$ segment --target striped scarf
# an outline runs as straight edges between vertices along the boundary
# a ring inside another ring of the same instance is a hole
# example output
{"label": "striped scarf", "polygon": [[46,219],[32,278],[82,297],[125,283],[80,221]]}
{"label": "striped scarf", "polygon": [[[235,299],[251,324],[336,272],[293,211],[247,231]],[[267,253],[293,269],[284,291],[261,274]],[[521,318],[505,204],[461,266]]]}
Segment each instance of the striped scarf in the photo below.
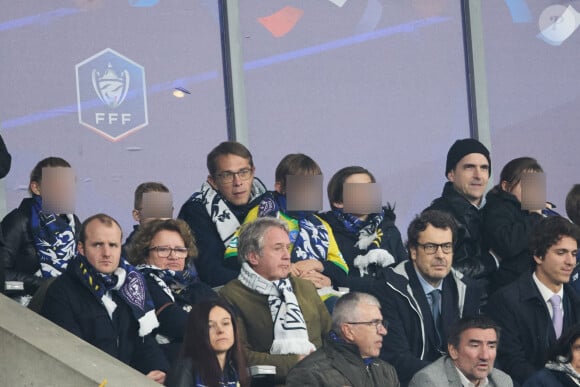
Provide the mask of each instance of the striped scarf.
{"label": "striped scarf", "polygon": [[79,254],[69,262],[73,265],[75,273],[81,281],[91,292],[97,299],[101,300],[111,319],[117,306],[111,297],[107,296],[109,292],[113,292],[121,298],[130,308],[133,315],[139,324],[139,336],[143,337],[150,333],[160,325],[156,317],[154,305],[146,286],[144,277],[134,267],[129,265],[121,256],[119,266],[112,274],[106,274],[98,272],[89,262],[85,256]]}

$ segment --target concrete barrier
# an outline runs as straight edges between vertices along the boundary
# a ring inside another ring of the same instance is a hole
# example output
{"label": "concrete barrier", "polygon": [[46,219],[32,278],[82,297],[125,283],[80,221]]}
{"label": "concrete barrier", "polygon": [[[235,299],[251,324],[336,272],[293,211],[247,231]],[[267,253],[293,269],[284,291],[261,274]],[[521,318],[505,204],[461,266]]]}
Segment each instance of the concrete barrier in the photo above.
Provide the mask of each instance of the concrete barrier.
{"label": "concrete barrier", "polygon": [[4,296],[0,294],[0,386],[50,386],[61,387],[98,386],[106,380],[105,387],[152,386],[160,386],[137,371],[82,340],[42,317]]}

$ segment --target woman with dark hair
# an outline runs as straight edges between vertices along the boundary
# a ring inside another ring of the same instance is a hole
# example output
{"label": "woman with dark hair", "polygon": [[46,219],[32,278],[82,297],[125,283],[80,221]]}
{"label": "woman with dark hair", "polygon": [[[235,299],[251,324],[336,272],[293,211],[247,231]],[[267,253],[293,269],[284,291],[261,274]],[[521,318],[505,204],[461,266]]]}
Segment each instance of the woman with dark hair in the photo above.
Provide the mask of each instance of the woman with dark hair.
{"label": "woman with dark hair", "polygon": [[224,386],[239,387],[250,387],[250,380],[243,355],[235,320],[235,315],[230,305],[224,300],[220,298],[210,301],[206,301],[194,306],[190,314],[181,354],[177,362],[167,378],[166,385],[170,387],[219,387]]}
{"label": "woman with dark hair", "polygon": [[[327,190],[329,202],[332,210],[320,215],[331,227],[343,257],[350,268],[349,275],[349,288],[358,288],[358,284],[362,284],[375,274],[380,267],[393,265],[407,259],[407,252],[402,241],[401,235],[395,224],[396,218],[393,207],[389,204],[382,207],[380,212],[368,214],[356,214],[344,212],[344,184],[365,184],[376,183],[375,178],[371,172],[361,166],[349,166],[341,169],[334,174],[328,184]],[[362,281],[358,278],[366,278]]]}
{"label": "woman with dark hair", "polygon": [[128,259],[144,276],[155,307],[160,326],[155,332],[157,340],[171,362],[176,358],[183,339],[189,312],[193,305],[204,300],[217,297],[216,293],[207,285],[200,281],[195,270],[195,266],[190,261],[198,255],[194,239],[187,224],[182,220],[166,219],[153,219],[143,224],[135,234],[128,248]]}
{"label": "woman with dark hair", "polygon": [[517,278],[524,272],[530,269],[533,262],[532,254],[528,246],[531,233],[533,228],[543,217],[542,210],[529,211],[522,208],[522,177],[526,174],[531,174],[543,172],[542,168],[535,159],[528,157],[520,157],[512,160],[505,165],[500,174],[500,182],[486,195],[486,203],[483,210],[483,229],[484,241],[499,262],[499,268],[491,282],[489,290],[490,294],[501,287],[507,285]]}
{"label": "woman with dark hair", "polygon": [[40,161],[31,172],[29,188],[32,197],[23,199],[19,207],[8,213],[2,221],[1,226],[5,242],[0,251],[5,268],[5,279],[9,285],[6,290],[7,294],[15,299],[23,305],[27,305],[43,283],[45,288],[50,281],[64,272],[70,259],[75,256],[80,224],[78,217],[71,213],[52,213],[50,202],[57,208],[58,201],[63,200],[62,208],[74,208],[74,177],[70,164],[64,159],[57,157],[49,157]]}
{"label": "woman with dark hair", "polygon": [[548,358],[545,368],[532,375],[523,385],[523,387],[576,387],[580,386],[580,325],[578,324],[568,329],[558,340],[549,351]]}

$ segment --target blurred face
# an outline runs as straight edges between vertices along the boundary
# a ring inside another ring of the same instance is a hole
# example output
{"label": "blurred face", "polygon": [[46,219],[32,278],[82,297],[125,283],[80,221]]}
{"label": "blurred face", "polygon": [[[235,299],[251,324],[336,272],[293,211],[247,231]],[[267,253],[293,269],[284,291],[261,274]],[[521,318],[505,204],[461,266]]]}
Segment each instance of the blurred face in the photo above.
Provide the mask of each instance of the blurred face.
{"label": "blurred face", "polygon": [[[344,335],[347,340],[357,345],[362,358],[374,357],[378,357],[382,346],[383,338],[387,333],[386,328],[381,324],[376,325],[371,323],[367,324],[346,324],[345,328],[348,332]],[[378,306],[360,303],[357,308],[357,318],[352,322],[372,322],[384,319]]]}
{"label": "blurred face", "polygon": [[270,281],[274,281],[288,277],[290,270],[290,253],[291,245],[289,239],[288,233],[284,230],[278,227],[270,227],[263,236],[263,247],[260,254],[252,253],[247,257],[248,263],[252,266],[253,270],[264,278]]}
{"label": "blurred face", "polygon": [[35,182],[31,182],[30,187],[31,191],[37,195],[42,196],[42,201],[43,211],[50,213],[73,213],[75,205],[76,177],[72,168],[66,167],[46,167],[42,169],[42,179],[41,183]]}
{"label": "blurred face", "polygon": [[210,312],[209,317],[209,336],[210,344],[217,355],[226,353],[233,346],[235,337],[234,334],[232,319],[231,315],[226,310],[216,305]]}
{"label": "blurred face", "polygon": [[544,257],[533,257],[537,265],[535,271],[538,279],[555,293],[558,292],[562,285],[569,282],[571,275],[576,263],[576,256],[578,249],[576,240],[567,236],[563,236],[559,241],[548,249]]}
{"label": "blurred face", "polygon": [[[288,175],[286,178],[286,190],[285,194],[287,199],[287,211],[318,211],[322,210],[322,205],[323,175]],[[280,183],[277,183],[277,187],[280,187]]]}
{"label": "blurred face", "polygon": [[571,353],[572,357],[571,362],[570,362],[572,366],[576,371],[576,372],[580,372],[580,338],[577,338],[572,345],[571,349]]}
{"label": "blurred face", "polygon": [[443,229],[435,228],[430,223],[423,232],[419,233],[418,246],[409,248],[410,256],[415,268],[422,277],[434,287],[438,286],[441,280],[445,278],[449,273],[451,269],[453,258],[453,252],[445,253],[441,247],[437,247],[437,250],[432,254],[428,254],[425,250],[425,246],[432,244],[448,244],[453,242],[451,228]]}
{"label": "blurred face", "polygon": [[116,224],[107,225],[96,219],[88,224],[85,230],[86,236],[85,242],[79,242],[78,247],[79,252],[86,257],[90,264],[100,273],[109,274],[113,273],[119,265],[121,253],[121,243],[122,233],[120,229]]}
{"label": "blurred face", "polygon": [[254,168],[250,166],[249,160],[232,154],[222,155],[217,158],[217,170],[215,176],[208,176],[208,181],[211,186],[220,193],[225,200],[237,206],[243,205],[247,204],[250,200],[253,181]]}
{"label": "blurred face", "polygon": [[448,173],[448,180],[452,182],[455,190],[463,195],[474,205],[479,206],[487,185],[489,178],[489,163],[484,155],[477,153],[472,153],[463,157],[457,164],[453,170]]}
{"label": "blurred face", "polygon": [[175,231],[166,230],[158,231],[151,240],[149,246],[150,249],[156,247],[158,248],[150,251],[147,260],[147,264],[153,265],[161,269],[167,269],[175,271],[183,271],[185,266],[185,260],[187,257],[187,252],[183,253],[182,250],[187,250],[183,239],[179,233]]}
{"label": "blurred face", "polygon": [[450,357],[452,358],[456,366],[466,377],[469,380],[476,385],[490,374],[493,368],[497,349],[497,335],[495,329],[488,329],[473,328],[465,330],[461,335],[458,349],[451,345],[448,348]]}

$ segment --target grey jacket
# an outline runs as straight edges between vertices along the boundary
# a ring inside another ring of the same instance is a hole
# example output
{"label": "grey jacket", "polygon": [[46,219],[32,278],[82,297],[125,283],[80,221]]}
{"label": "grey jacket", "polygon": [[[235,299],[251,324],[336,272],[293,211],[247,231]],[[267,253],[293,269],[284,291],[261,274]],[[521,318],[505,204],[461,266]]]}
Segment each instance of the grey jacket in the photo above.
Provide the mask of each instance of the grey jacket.
{"label": "grey jacket", "polygon": [[[449,356],[444,356],[416,373],[409,383],[409,387],[438,387],[442,386],[457,387],[462,387],[461,379],[455,366],[452,360]],[[489,381],[489,386],[498,387],[513,387],[512,379],[508,375],[501,371],[494,368],[488,377]]]}
{"label": "grey jacket", "polygon": [[358,387],[400,387],[395,369],[387,363],[379,359],[374,359],[367,367],[361,357],[357,347],[351,344],[335,342],[328,338],[322,347],[308,356],[292,368],[287,376],[286,387],[335,387],[339,386]]}

